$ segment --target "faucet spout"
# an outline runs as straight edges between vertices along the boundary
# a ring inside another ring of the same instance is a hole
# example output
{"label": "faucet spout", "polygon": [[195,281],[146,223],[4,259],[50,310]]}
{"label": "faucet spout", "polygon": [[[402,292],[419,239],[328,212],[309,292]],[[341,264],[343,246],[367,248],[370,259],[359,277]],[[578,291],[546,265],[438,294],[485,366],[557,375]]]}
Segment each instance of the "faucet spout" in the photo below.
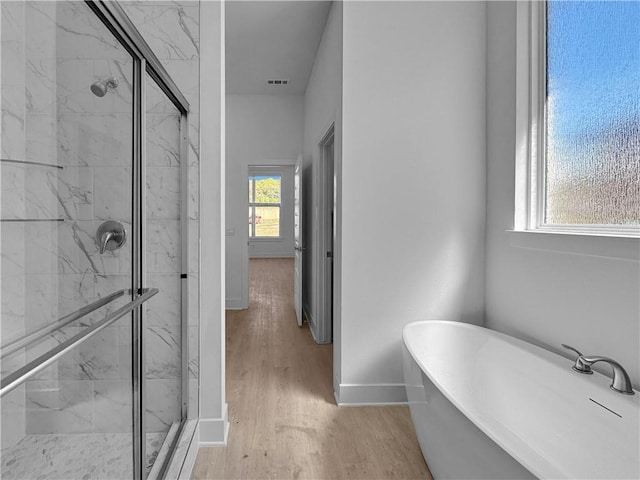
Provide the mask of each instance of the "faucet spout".
{"label": "faucet spout", "polygon": [[598,362],[603,362],[607,363],[612,367],[613,373],[612,383],[610,388],[621,393],[629,395],[634,395],[632,384],[629,376],[621,364],[611,358],[598,356],[590,357],[579,355],[576,360],[575,364],[573,368],[582,373],[591,373],[591,365],[592,365]]}

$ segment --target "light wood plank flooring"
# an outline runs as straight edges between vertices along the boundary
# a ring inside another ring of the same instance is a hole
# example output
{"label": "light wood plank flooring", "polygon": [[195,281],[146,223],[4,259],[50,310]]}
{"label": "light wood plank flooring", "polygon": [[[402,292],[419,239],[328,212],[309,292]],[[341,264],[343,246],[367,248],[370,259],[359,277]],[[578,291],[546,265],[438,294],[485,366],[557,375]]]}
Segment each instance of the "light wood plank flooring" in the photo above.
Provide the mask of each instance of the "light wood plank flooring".
{"label": "light wood plank flooring", "polygon": [[226,318],[226,390],[229,407],[230,429],[227,446],[200,448],[192,476],[194,480],[217,479],[432,479],[421,454],[407,407],[337,407],[332,389],[332,345],[316,345],[306,324],[301,328],[296,325],[293,303],[293,259],[251,259],[250,264],[250,308],[245,311],[228,311]]}

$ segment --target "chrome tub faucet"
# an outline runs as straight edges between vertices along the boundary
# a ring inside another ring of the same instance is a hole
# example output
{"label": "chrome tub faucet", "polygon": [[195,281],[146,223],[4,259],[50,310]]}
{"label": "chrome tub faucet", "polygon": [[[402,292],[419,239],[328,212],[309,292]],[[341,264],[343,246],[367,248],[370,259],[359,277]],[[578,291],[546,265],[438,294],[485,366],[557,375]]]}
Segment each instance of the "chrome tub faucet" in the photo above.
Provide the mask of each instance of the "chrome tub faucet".
{"label": "chrome tub faucet", "polygon": [[632,384],[629,376],[621,364],[611,358],[600,356],[595,356],[589,357],[585,356],[575,348],[566,344],[562,344],[563,347],[574,352],[578,355],[572,368],[576,371],[583,374],[592,374],[593,372],[591,368],[592,365],[598,362],[603,362],[607,363],[612,367],[613,373],[612,383],[610,386],[611,389],[624,394],[630,395],[634,395]]}

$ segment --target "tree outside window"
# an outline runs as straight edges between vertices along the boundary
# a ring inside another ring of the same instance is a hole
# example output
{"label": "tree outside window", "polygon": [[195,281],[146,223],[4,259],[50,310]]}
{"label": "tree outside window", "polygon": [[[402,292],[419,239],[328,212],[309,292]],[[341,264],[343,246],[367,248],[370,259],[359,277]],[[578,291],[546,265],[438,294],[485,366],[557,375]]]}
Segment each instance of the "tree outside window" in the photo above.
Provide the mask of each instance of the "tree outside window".
{"label": "tree outside window", "polygon": [[257,176],[249,175],[249,238],[275,238],[280,237],[281,190],[281,176]]}

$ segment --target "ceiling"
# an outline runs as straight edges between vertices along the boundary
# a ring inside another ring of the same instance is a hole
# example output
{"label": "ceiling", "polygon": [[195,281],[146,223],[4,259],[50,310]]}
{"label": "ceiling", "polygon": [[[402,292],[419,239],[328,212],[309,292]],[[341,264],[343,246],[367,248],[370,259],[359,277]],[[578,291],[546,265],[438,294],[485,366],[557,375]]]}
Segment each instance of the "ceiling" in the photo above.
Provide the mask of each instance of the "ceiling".
{"label": "ceiling", "polygon": [[[330,1],[291,0],[287,1],[250,1],[232,0],[226,2],[226,94],[279,94],[300,95],[304,94],[331,4]],[[268,79],[288,80],[288,85],[267,85]]]}

